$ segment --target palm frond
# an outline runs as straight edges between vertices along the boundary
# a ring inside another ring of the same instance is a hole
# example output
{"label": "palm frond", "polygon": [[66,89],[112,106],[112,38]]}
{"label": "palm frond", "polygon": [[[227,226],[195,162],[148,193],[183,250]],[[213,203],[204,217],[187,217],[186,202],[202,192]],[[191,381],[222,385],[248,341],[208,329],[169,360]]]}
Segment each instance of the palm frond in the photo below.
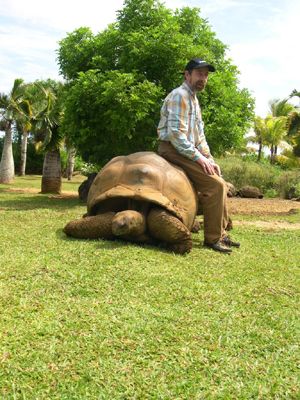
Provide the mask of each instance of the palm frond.
{"label": "palm frond", "polygon": [[3,93],[0,93],[0,109],[6,109],[9,103],[9,96]]}
{"label": "palm frond", "polygon": [[300,116],[299,112],[295,111],[291,113],[290,114],[288,120],[287,127],[289,136],[300,135]]}
{"label": "palm frond", "polygon": [[300,92],[295,89],[291,92],[291,93],[289,97],[291,98],[292,97],[296,97],[294,96],[300,97]]}
{"label": "palm frond", "polygon": [[279,99],[274,99],[269,101],[269,109],[272,116],[275,117],[286,116],[296,108],[292,105],[293,104],[288,103],[289,98],[286,98],[281,100]]}

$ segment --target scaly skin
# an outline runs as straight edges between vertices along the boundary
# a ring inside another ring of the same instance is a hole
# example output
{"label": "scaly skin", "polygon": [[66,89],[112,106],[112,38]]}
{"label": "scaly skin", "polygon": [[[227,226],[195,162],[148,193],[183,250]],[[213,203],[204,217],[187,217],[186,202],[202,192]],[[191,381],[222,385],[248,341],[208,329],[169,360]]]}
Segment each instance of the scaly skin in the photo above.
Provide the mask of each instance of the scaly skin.
{"label": "scaly skin", "polygon": [[112,233],[112,223],[115,213],[113,212],[109,212],[94,216],[90,216],[69,222],[64,228],[63,231],[68,235],[76,238],[89,239],[95,239],[100,238],[107,239],[111,239],[114,237]]}
{"label": "scaly skin", "polygon": [[176,253],[183,254],[190,251],[192,247],[192,243],[191,234],[187,227],[176,217],[164,209],[156,207],[150,210],[147,219],[148,231],[146,232],[146,225],[145,218],[143,214],[133,210],[128,210],[117,213],[112,212],[108,212],[94,216],[88,216],[78,220],[74,220],[70,222],[65,226],[64,231],[67,235],[77,238],[90,239],[95,239],[99,238],[106,239],[112,239],[117,237],[124,240],[154,244],[156,239],[163,242],[168,249]]}
{"label": "scaly skin", "polygon": [[189,252],[192,248],[192,243],[191,234],[187,227],[176,217],[167,211],[161,208],[154,208],[149,212],[147,220],[148,229],[151,236],[167,244],[167,248],[177,253],[182,254]]}

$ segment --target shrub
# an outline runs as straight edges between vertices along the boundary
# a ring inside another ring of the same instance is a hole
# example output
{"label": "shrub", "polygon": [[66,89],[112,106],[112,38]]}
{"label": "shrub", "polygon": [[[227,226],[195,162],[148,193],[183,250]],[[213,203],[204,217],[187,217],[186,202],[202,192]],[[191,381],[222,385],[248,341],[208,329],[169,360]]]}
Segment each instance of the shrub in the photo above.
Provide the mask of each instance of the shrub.
{"label": "shrub", "polygon": [[300,197],[300,170],[291,170],[293,171],[289,171],[282,173],[277,182],[277,189],[281,196],[287,199],[290,199],[296,197]]}
{"label": "shrub", "polygon": [[292,151],[285,151],[284,153],[277,156],[275,161],[277,165],[279,165],[281,169],[289,170],[295,168],[299,168],[300,166],[300,159],[294,155]]}
{"label": "shrub", "polygon": [[264,194],[268,190],[272,189],[276,189],[276,184],[278,177],[280,174],[280,170],[278,167],[263,163],[259,163],[252,161],[243,160],[242,158],[238,157],[230,157],[218,160],[222,170],[223,175],[225,180],[230,182],[238,189],[246,185],[258,187]]}
{"label": "shrub", "polygon": [[92,173],[95,172],[99,172],[100,168],[95,164],[83,162],[81,167],[80,171],[84,176],[88,176]]}
{"label": "shrub", "polygon": [[[66,171],[67,167],[68,153],[66,149],[61,149],[60,153],[61,157],[62,170],[65,171]],[[75,156],[74,171],[81,171],[85,164],[81,157],[82,156],[77,155]]]}
{"label": "shrub", "polygon": [[[44,155],[43,153],[39,153],[36,151],[34,143],[28,140],[27,149],[26,170],[26,174],[42,174],[43,167]],[[18,174],[20,169],[20,165],[21,151],[20,143],[15,142],[14,144],[13,142],[13,150],[15,166],[16,174]]]}
{"label": "shrub", "polygon": [[266,190],[264,194],[265,197],[268,198],[274,198],[278,197],[278,193],[276,189],[271,188],[271,189]]}

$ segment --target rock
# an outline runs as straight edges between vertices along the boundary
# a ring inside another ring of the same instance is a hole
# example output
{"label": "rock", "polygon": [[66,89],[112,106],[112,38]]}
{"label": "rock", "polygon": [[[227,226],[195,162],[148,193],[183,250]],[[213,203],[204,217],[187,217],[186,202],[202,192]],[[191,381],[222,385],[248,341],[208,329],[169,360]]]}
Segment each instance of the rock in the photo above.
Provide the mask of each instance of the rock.
{"label": "rock", "polygon": [[195,220],[193,226],[191,230],[191,232],[196,233],[198,233],[202,228],[203,230],[203,221],[201,221]]}
{"label": "rock", "polygon": [[94,180],[97,175],[96,171],[95,173],[88,174],[88,178],[84,181],[82,182],[78,189],[78,192],[80,200],[84,202],[87,202],[88,193],[91,186]]}
{"label": "rock", "polygon": [[236,196],[237,192],[237,191],[233,184],[229,182],[226,182],[226,185],[228,189],[227,195],[228,197],[232,197]]}
{"label": "rock", "polygon": [[237,195],[244,198],[258,198],[262,199],[263,197],[263,195],[259,188],[251,186],[243,186],[237,193]]}
{"label": "rock", "polygon": [[296,194],[297,189],[296,188],[295,186],[291,186],[286,193],[285,198],[291,200],[292,200],[297,197]]}

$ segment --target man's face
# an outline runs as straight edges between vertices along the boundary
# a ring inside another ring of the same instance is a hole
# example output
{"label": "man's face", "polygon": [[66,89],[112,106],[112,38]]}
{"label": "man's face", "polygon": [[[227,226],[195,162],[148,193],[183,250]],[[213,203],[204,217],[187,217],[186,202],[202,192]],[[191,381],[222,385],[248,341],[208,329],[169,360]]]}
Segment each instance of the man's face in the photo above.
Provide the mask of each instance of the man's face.
{"label": "man's face", "polygon": [[190,87],[193,91],[201,91],[205,88],[206,84],[207,84],[209,71],[207,67],[205,67],[201,68],[193,69],[190,74],[188,71],[185,71],[185,78]]}

